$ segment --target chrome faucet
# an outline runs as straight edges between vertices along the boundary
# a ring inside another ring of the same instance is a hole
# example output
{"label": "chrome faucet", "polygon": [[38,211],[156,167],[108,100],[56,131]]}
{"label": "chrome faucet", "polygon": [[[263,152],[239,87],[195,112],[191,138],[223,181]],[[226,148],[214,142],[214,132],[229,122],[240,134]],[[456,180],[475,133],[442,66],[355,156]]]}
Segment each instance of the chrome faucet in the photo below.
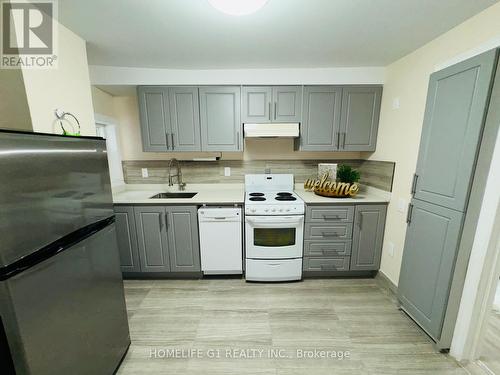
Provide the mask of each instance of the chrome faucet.
{"label": "chrome faucet", "polygon": [[[168,167],[168,186],[173,186],[173,181],[172,181],[174,177],[177,177],[177,181],[179,188],[182,192],[185,188],[186,184],[182,180],[182,174],[180,165],[179,161],[175,158],[171,158],[169,162]],[[174,163],[176,164],[177,172],[175,175],[172,175],[172,166]]]}

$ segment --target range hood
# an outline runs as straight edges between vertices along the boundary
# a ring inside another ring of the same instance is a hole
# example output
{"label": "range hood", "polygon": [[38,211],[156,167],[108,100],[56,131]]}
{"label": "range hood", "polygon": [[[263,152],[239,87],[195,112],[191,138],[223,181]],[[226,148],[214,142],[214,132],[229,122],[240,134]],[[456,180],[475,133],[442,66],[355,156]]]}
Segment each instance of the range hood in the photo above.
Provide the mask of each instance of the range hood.
{"label": "range hood", "polygon": [[262,124],[248,123],[244,123],[244,136],[250,138],[260,138],[275,137],[294,138],[299,137],[299,123],[266,123]]}

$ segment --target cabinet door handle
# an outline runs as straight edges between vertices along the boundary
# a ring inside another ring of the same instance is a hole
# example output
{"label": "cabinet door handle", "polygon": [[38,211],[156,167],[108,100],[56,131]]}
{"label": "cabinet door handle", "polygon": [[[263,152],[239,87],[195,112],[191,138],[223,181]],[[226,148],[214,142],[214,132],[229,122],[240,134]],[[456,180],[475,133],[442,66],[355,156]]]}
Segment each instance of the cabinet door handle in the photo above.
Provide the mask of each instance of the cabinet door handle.
{"label": "cabinet door handle", "polygon": [[160,231],[161,231],[163,227],[163,223],[162,216],[163,215],[159,214],[159,225]]}
{"label": "cabinet door handle", "polygon": [[413,196],[416,192],[416,188],[417,184],[418,176],[416,173],[414,173],[413,178],[411,189],[411,193]]}
{"label": "cabinet door handle", "polygon": [[406,222],[409,225],[411,223],[413,208],[413,204],[411,203],[409,203],[407,215]]}
{"label": "cabinet door handle", "polygon": [[277,112],[276,114],[277,110],[277,102],[275,102],[274,105],[274,120],[278,119],[277,118]]}
{"label": "cabinet door handle", "polygon": [[323,256],[324,255],[335,255],[336,253],[336,251],[334,250],[326,249],[322,249]]}
{"label": "cabinet door handle", "polygon": [[166,134],[166,145],[168,151],[170,149],[169,140],[169,134],[168,132],[164,133]]}
{"label": "cabinet door handle", "polygon": [[168,213],[165,213],[165,223],[167,230],[169,226],[168,221]]}
{"label": "cabinet door handle", "polygon": [[346,134],[346,132],[343,132],[343,137],[342,148],[345,149]]}
{"label": "cabinet door handle", "polygon": [[239,152],[240,148],[240,133],[238,130],[236,135],[237,141],[237,149]]}
{"label": "cabinet door handle", "polygon": [[360,229],[362,228],[362,216],[361,212],[358,216],[357,222]]}
{"label": "cabinet door handle", "polygon": [[340,132],[337,132],[337,150],[340,149]]}
{"label": "cabinet door handle", "polygon": [[172,150],[174,150],[174,133],[171,133],[171,138],[172,146]]}
{"label": "cabinet door handle", "polygon": [[268,105],[268,109],[269,113],[268,118],[269,116],[269,120],[271,120],[271,111],[272,113],[271,108],[271,102],[269,102]]}

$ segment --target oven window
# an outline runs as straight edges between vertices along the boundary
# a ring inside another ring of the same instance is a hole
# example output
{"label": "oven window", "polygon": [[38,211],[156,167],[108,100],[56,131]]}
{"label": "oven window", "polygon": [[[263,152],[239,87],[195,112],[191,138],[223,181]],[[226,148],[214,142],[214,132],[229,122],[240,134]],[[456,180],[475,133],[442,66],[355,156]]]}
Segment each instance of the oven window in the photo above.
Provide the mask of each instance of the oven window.
{"label": "oven window", "polygon": [[296,228],[254,228],[254,246],[275,247],[290,246],[295,245],[296,232]]}

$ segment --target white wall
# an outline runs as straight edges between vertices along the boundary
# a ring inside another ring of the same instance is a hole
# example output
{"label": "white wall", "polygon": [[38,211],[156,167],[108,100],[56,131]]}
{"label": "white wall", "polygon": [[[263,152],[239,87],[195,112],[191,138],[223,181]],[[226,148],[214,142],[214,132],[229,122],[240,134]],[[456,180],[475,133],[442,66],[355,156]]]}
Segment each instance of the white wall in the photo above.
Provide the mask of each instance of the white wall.
{"label": "white wall", "polygon": [[136,68],[101,66],[89,66],[92,85],[218,85],[261,84],[278,85],[283,84],[287,85],[294,84],[380,84],[384,82],[385,71],[384,67],[355,67],[333,68],[303,69],[232,69],[190,70],[168,69]]}
{"label": "white wall", "polygon": [[0,69],[0,128],[30,131],[32,130],[31,119],[21,70],[14,69]]}
{"label": "white wall", "polygon": [[[397,285],[399,278],[406,228],[406,212],[398,212],[397,208],[399,198],[409,203],[411,182],[416,165],[426,99],[429,76],[438,67],[451,61],[456,61],[456,57],[461,55],[466,56],[468,51],[474,50],[483,45],[491,47],[491,41],[500,38],[500,4],[499,2],[422,47],[387,67],[381,111],[377,151],[371,155],[367,155],[370,159],[395,161],[396,165],[392,198],[388,210],[381,270],[391,281]],[[393,243],[395,247],[394,256],[389,255],[388,243]],[[393,100],[399,99],[400,108],[393,108]]]}
{"label": "white wall", "polygon": [[[23,75],[34,132],[63,133],[55,119],[54,110],[58,108],[72,113],[79,119],[81,126],[81,135],[96,135],[94,116],[91,94],[85,41],[64,26],[59,23],[58,38],[58,67],[54,69],[23,69]],[[68,125],[68,130],[72,130]]]}

